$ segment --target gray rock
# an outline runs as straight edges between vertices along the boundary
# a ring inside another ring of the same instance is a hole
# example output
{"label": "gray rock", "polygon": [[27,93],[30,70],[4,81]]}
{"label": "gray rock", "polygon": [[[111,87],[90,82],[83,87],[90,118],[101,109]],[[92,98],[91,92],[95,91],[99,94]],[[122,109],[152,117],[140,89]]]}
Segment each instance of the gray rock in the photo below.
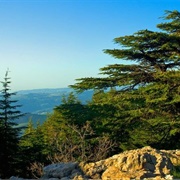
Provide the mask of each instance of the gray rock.
{"label": "gray rock", "polygon": [[43,172],[44,170],[44,174],[42,178],[61,178],[59,179],[65,178],[69,178],[72,174],[73,171],[73,175],[76,168],[77,169],[77,173],[79,173],[78,168],[78,163],[74,162],[67,162],[69,163],[64,163],[52,164],[45,167],[44,166]]}

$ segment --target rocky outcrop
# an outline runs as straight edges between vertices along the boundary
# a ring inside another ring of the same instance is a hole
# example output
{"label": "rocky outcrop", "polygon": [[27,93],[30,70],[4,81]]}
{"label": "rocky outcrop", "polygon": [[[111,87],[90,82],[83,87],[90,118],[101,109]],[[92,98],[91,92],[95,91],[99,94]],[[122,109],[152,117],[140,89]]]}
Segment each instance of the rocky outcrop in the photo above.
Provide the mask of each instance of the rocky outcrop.
{"label": "rocky outcrop", "polygon": [[171,172],[174,166],[180,165],[180,150],[167,151],[165,150],[157,150],[152,148],[148,146],[141,149],[132,150],[121,153],[113,156],[107,159],[96,162],[88,163],[72,163],[74,162],[53,164],[45,167],[44,172],[42,179],[51,179],[55,180],[56,179],[67,180],[71,179],[76,180],[96,179],[109,180],[113,180],[117,179],[119,180],[142,179],[148,178],[163,179],[171,179]]}

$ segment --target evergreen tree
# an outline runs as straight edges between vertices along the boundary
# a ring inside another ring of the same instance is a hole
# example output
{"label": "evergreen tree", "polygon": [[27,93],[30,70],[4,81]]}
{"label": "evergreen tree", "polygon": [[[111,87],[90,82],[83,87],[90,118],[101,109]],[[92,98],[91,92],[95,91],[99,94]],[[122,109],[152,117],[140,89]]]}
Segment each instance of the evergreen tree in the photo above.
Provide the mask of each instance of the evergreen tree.
{"label": "evergreen tree", "polygon": [[160,31],[141,30],[131,35],[120,37],[114,39],[115,43],[120,44],[122,49],[106,49],[104,52],[122,61],[130,61],[131,63],[114,64],[101,68],[101,74],[106,76],[99,78],[79,78],[77,84],[70,86],[79,91],[83,91],[89,89],[94,89],[98,92],[102,93],[105,89],[109,90],[108,88],[113,89],[113,91],[107,91],[101,102],[96,99],[94,103],[99,104],[101,103],[113,105],[117,110],[109,123],[114,125],[114,129],[110,130],[115,131],[114,138],[119,138],[121,149],[130,149],[147,145],[151,145],[160,148],[178,148],[180,144],[179,138],[180,136],[180,74],[179,67],[180,69],[180,12],[176,11],[166,11],[164,18],[165,22],[157,25]]}
{"label": "evergreen tree", "polygon": [[11,93],[10,90],[9,85],[11,82],[9,77],[8,76],[8,70],[5,75],[4,81],[2,82],[3,88],[0,94],[1,98],[0,99],[0,147],[0,177],[3,178],[7,178],[14,174],[17,161],[18,148],[19,134],[21,129],[19,128],[15,122],[16,119],[23,115],[19,110],[16,109],[20,106],[15,104],[17,102],[16,100],[12,100],[11,97],[16,94],[15,93]]}

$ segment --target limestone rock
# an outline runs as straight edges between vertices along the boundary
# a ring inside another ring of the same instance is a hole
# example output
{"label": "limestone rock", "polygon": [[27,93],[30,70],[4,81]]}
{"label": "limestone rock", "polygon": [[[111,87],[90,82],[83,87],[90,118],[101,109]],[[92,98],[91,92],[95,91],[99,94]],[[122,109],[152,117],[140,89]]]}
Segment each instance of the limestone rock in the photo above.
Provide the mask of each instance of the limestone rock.
{"label": "limestone rock", "polygon": [[152,148],[148,146],[141,149],[132,150],[121,153],[101,161],[89,163],[75,163],[71,162],[67,163],[61,163],[50,165],[44,168],[44,175],[42,179],[54,178],[58,178],[62,180],[69,180],[67,179],[80,180],[94,179],[111,180],[117,179],[119,180],[142,179],[148,178],[163,179],[167,179],[164,177],[170,177],[170,173],[173,168],[173,164],[175,165],[180,164],[180,151],[178,150],[171,151],[161,150],[157,150]]}

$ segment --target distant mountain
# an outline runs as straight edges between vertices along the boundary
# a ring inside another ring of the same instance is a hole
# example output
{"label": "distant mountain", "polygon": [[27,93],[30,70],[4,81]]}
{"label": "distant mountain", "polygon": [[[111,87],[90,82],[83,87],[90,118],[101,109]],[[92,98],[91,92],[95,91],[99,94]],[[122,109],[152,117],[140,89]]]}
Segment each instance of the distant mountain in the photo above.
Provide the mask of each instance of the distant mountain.
{"label": "distant mountain", "polygon": [[[23,113],[27,113],[22,117],[21,118],[16,120],[16,121],[19,125],[20,126],[27,126],[28,121],[32,119],[33,124],[36,125],[38,121],[41,124],[46,120],[47,116],[47,114],[52,112],[55,107],[61,104],[62,96],[68,96],[70,92],[74,92],[73,89],[67,88],[59,88],[55,89],[44,89],[24,90],[16,92],[16,94],[13,98],[13,99],[18,101],[17,103],[18,105],[22,105],[19,110]],[[76,94],[78,98],[82,103],[86,103],[92,99],[93,91],[87,91],[80,94]]]}
{"label": "distant mountain", "polygon": [[[59,88],[55,89],[44,89],[26,90],[18,91],[14,99],[18,100],[18,104],[22,105],[23,106],[19,109],[24,113],[39,114],[46,114],[52,112],[54,107],[55,107],[61,104],[62,97],[63,95],[68,96],[70,92],[74,92],[73,89],[67,88]],[[80,94],[77,94],[78,99],[83,103],[85,103],[90,100],[91,100],[93,93],[93,91],[86,91]]]}
{"label": "distant mountain", "polygon": [[68,93],[74,91],[70,88],[45,88],[43,89],[38,89],[24,90],[17,91],[17,93],[22,95],[23,94],[39,93],[49,93],[47,94],[52,93],[50,94],[55,93],[60,93],[60,94],[64,93]]}

